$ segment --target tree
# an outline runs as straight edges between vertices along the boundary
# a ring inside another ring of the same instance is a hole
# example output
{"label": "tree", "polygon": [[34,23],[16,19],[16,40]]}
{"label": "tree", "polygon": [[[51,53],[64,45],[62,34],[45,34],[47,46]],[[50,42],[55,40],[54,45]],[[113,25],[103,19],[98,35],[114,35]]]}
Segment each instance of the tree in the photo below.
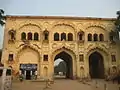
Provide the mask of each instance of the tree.
{"label": "tree", "polygon": [[61,61],[58,65],[59,69],[59,72],[66,72],[66,65],[65,61]]}
{"label": "tree", "polygon": [[0,10],[0,25],[3,26],[5,24],[6,16],[5,17],[4,12],[1,8]]}
{"label": "tree", "polygon": [[120,40],[120,35],[119,37],[120,29],[120,11],[117,11],[116,15],[117,13],[117,18],[115,22],[115,29],[117,40]]}

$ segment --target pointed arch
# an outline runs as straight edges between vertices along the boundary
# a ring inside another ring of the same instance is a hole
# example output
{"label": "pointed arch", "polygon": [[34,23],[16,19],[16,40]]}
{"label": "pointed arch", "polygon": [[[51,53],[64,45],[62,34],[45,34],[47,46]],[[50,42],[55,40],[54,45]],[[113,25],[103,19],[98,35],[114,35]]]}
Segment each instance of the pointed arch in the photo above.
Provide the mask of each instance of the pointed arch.
{"label": "pointed arch", "polygon": [[54,73],[54,61],[57,55],[64,55],[60,57],[63,58],[64,58],[65,53],[66,54],[70,56],[71,56],[72,65],[71,69],[72,67],[72,71],[73,70],[71,75],[73,76],[71,77],[76,77],[77,70],[76,67],[76,57],[75,53],[71,50],[67,48],[63,47],[61,48],[60,48],[56,50],[52,53],[52,58],[51,56],[52,60],[52,64],[51,69],[52,67],[52,73]]}

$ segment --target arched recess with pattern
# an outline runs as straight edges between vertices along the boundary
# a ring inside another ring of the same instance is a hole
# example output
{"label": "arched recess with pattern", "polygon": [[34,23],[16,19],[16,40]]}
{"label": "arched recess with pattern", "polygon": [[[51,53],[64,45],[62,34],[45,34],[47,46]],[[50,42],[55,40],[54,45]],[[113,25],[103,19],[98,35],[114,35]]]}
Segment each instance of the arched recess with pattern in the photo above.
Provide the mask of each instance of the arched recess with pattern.
{"label": "arched recess with pattern", "polygon": [[27,23],[29,24],[24,24],[18,28],[17,32],[16,33],[16,38],[17,40],[21,40],[21,35],[24,31],[26,34],[26,38],[27,40],[27,35],[30,31],[33,35],[33,40],[34,38],[34,33],[38,33],[39,34],[39,38],[41,38],[42,31],[41,26],[35,25],[37,24]]}
{"label": "arched recess with pattern", "polygon": [[[77,75],[78,77],[77,73],[77,69],[75,68],[77,68],[76,57],[75,53],[71,50],[64,47],[61,48],[56,50],[52,53],[51,59],[52,57],[52,61],[51,70],[53,71],[51,71],[54,75],[54,59],[55,61],[58,57],[63,59],[63,60],[69,63],[69,69],[70,67],[69,71],[71,71],[66,74],[66,78],[72,79],[76,77]],[[65,60],[65,59],[66,59],[67,60]]]}
{"label": "arched recess with pattern", "polygon": [[[90,33],[93,35],[93,41],[94,41],[94,34],[98,34],[96,35],[99,38],[99,36],[100,34],[106,35],[104,36],[104,41],[109,39],[109,35],[108,32],[105,27],[103,27],[102,25],[101,26],[100,25],[95,25],[94,23],[93,25],[90,25],[86,28],[86,33],[87,35]],[[98,35],[98,36],[97,35]],[[99,39],[98,40],[99,40]],[[96,41],[96,40],[95,41]]]}
{"label": "arched recess with pattern", "polygon": [[60,24],[55,24],[52,28],[51,37],[52,35],[53,41],[54,39],[54,33],[57,33],[55,32],[59,33],[60,37],[61,40],[61,34],[64,33],[66,34],[66,41],[68,37],[67,38],[68,33],[72,33],[73,35],[73,41],[75,38],[75,32],[76,32],[74,27],[72,25],[63,23],[58,23]]}

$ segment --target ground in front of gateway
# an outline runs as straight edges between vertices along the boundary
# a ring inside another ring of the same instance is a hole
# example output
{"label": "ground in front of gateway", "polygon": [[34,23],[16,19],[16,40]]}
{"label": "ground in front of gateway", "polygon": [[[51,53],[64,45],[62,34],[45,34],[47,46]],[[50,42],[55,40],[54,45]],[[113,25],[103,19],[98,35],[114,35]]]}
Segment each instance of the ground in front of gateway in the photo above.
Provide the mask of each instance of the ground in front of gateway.
{"label": "ground in front of gateway", "polygon": [[[28,80],[21,82],[17,81],[13,81],[12,88],[13,86],[12,90],[67,90],[65,89],[72,90],[119,90],[119,88],[118,88],[120,85],[116,84],[118,83],[113,84],[112,82],[107,82],[103,80],[99,80],[93,80],[90,82],[85,83],[79,82],[76,80],[67,80],[63,79],[61,80],[55,80],[54,84],[51,84],[51,86],[49,88],[45,89],[45,82],[38,82],[26,81]],[[104,84],[108,85],[107,86],[107,89],[104,89]],[[97,85],[96,82],[96,81],[97,81]],[[96,87],[97,86],[97,89]]]}

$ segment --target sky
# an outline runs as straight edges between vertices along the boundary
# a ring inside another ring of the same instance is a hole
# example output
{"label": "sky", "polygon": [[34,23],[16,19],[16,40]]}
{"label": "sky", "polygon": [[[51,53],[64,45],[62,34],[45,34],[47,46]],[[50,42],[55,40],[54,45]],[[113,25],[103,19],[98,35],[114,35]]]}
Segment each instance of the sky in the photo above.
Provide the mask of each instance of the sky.
{"label": "sky", "polygon": [[[0,0],[0,8],[2,8],[5,12],[6,15],[26,15],[43,16],[70,16],[87,17],[93,17],[108,18],[112,18],[116,17],[116,11],[120,10],[120,0]],[[2,48],[3,36],[4,31],[2,27],[0,27],[0,48]]]}

